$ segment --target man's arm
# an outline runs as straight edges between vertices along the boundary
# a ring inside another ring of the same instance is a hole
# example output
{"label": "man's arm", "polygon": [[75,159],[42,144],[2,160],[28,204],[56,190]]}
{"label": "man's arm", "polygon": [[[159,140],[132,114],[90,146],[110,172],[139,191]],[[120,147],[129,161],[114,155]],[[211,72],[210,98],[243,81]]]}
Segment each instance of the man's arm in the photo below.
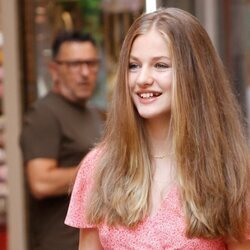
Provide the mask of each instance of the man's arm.
{"label": "man's arm", "polygon": [[70,192],[74,182],[78,168],[78,167],[74,166],[65,168],[59,168],[55,159],[40,158],[36,158],[27,162],[27,167],[26,165],[27,173],[27,177],[31,192],[36,199],[42,199],[47,197],[56,196],[64,194],[68,194]]}

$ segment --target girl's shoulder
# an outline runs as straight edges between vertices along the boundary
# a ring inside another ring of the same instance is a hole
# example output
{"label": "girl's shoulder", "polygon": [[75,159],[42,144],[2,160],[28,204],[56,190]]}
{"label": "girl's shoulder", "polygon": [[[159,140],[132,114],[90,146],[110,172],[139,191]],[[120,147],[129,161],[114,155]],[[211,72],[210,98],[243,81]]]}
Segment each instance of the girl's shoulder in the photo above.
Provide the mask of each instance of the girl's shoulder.
{"label": "girl's shoulder", "polygon": [[82,159],[82,160],[79,165],[79,169],[77,174],[78,176],[78,178],[87,180],[93,173],[101,154],[103,151],[102,147],[98,146],[94,148]]}
{"label": "girl's shoulder", "polygon": [[86,228],[93,227],[92,225],[88,224],[87,220],[85,216],[86,212],[86,207],[88,203],[88,199],[92,189],[94,182],[93,174],[95,169],[97,165],[97,162],[102,151],[98,146],[89,152],[80,163],[79,168],[72,192],[69,206],[66,218],[64,223],[70,226],[80,228]]}

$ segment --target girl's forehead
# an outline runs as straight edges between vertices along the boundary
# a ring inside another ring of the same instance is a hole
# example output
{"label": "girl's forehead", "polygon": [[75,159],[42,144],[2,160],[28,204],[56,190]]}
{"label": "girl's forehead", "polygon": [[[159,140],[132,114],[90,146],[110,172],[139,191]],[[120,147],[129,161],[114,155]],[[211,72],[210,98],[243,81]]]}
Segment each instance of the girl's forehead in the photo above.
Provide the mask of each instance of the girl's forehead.
{"label": "girl's forehead", "polygon": [[143,34],[142,34],[136,37],[131,47],[130,53],[130,57],[140,57],[143,55],[147,56],[162,57],[169,57],[170,59],[170,50],[168,41],[164,35],[158,31],[154,29],[153,29]]}

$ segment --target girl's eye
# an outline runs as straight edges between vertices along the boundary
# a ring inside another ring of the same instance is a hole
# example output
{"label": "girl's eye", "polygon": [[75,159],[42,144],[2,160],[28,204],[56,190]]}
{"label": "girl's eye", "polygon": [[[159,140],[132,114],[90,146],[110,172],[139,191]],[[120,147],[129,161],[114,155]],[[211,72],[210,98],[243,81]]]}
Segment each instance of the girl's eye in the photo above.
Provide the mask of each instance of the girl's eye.
{"label": "girl's eye", "polygon": [[139,68],[139,65],[135,63],[129,63],[129,69],[130,71],[134,71]]}
{"label": "girl's eye", "polygon": [[164,63],[156,63],[155,66],[156,69],[162,70],[166,69],[170,67],[168,64]]}

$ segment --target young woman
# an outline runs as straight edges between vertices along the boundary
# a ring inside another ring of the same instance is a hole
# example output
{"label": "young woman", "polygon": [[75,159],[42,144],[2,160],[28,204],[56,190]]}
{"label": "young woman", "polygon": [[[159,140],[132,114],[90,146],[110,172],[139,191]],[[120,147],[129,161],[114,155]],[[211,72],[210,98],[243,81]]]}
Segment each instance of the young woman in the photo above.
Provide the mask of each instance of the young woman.
{"label": "young woman", "polygon": [[116,85],[114,91],[105,134],[102,141],[82,162],[74,188],[65,224],[80,228],[80,242],[79,249],[197,249],[250,249],[250,244],[247,240],[247,182],[249,177],[246,138],[241,122],[240,111],[222,64],[207,34],[195,17],[182,10],[169,8],[143,15],[137,19],[128,32],[121,51]]}

